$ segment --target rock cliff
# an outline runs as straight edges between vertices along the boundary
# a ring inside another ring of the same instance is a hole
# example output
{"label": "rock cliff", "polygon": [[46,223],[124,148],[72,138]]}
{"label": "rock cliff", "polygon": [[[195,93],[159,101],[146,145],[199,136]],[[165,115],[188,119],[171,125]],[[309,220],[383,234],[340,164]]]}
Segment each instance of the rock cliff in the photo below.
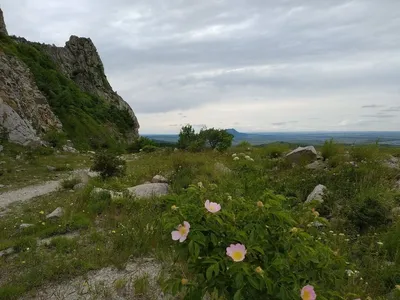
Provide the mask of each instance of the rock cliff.
{"label": "rock cliff", "polygon": [[21,144],[26,144],[32,141],[39,140],[39,135],[53,129],[59,130],[62,126],[60,122],[51,109],[46,99],[37,87],[32,74],[26,65],[21,61],[14,57],[5,54],[0,50],[0,125],[8,131],[10,141]]}
{"label": "rock cliff", "polygon": [[4,19],[3,12],[0,7],[0,33],[7,35],[8,35]]}
{"label": "rock cliff", "polygon": [[117,106],[118,108],[127,110],[135,125],[132,129],[131,136],[138,136],[139,123],[132,109],[111,87],[104,72],[104,67],[96,48],[90,38],[84,38],[75,36],[71,36],[68,42],[66,42],[65,47],[59,47],[47,45],[43,46],[55,63],[60,66],[61,71],[69,78],[73,80],[83,91],[97,96]]}
{"label": "rock cliff", "polygon": [[39,140],[42,135],[51,130],[64,131],[68,137],[83,148],[94,147],[109,147],[117,143],[123,143],[138,137],[139,124],[132,109],[112,88],[107,79],[102,62],[96,48],[90,39],[71,36],[65,47],[59,47],[31,42],[23,38],[9,37],[3,17],[3,13],[0,9],[0,129],[5,128],[8,132],[10,141],[23,144]]}

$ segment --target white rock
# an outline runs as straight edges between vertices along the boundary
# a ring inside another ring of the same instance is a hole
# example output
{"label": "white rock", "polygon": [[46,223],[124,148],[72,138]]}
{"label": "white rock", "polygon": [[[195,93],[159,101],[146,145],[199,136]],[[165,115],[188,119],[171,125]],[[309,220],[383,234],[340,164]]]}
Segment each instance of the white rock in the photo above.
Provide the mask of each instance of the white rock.
{"label": "white rock", "polygon": [[64,213],[64,211],[61,207],[57,207],[54,211],[46,216],[46,219],[54,219],[62,217]]}
{"label": "white rock", "polygon": [[73,190],[81,190],[85,188],[85,183],[79,183],[75,185],[74,184]]}
{"label": "white rock", "polygon": [[56,167],[50,166],[49,165],[45,167],[48,169],[46,170],[51,171],[55,171],[56,169]]}
{"label": "white rock", "polygon": [[306,169],[316,170],[320,170],[326,168],[326,164],[322,161],[318,160],[316,161],[315,161],[305,166]]}
{"label": "white rock", "polygon": [[163,196],[168,194],[168,184],[164,183],[147,183],[149,184],[144,184],[129,188],[128,189],[130,195],[139,198],[147,198]]}
{"label": "white rock", "polygon": [[75,148],[70,146],[64,145],[62,148],[63,151],[66,152],[74,153],[78,153],[78,152]]}
{"label": "white rock", "polygon": [[308,146],[306,147],[299,147],[287,154],[286,157],[287,160],[293,163],[298,163],[304,161],[315,161],[317,158],[317,153],[314,147],[312,146]]}
{"label": "white rock", "polygon": [[309,194],[305,203],[309,203],[313,201],[317,201],[321,203],[323,202],[323,198],[325,190],[327,189],[324,185],[320,184],[316,186],[313,191]]}
{"label": "white rock", "polygon": [[4,148],[1,144],[0,147],[0,152],[2,152]]}
{"label": "white rock", "polygon": [[168,179],[167,179],[164,177],[160,175],[156,175],[153,177],[151,182],[154,183],[168,183]]}
{"label": "white rock", "polygon": [[21,223],[19,227],[22,229],[34,226],[35,225],[31,224],[23,223],[22,225]]}
{"label": "white rock", "polygon": [[14,253],[14,249],[12,248],[7,248],[7,249],[0,251],[0,257]]}

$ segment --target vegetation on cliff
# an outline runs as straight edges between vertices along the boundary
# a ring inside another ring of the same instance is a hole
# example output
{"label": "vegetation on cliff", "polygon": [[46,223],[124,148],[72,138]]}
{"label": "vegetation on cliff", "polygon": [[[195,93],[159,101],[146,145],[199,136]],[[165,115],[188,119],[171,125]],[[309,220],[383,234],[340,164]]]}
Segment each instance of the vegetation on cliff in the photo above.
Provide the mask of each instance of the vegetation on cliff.
{"label": "vegetation on cliff", "polygon": [[46,97],[53,111],[61,121],[65,132],[70,140],[72,140],[77,148],[85,149],[94,148],[115,148],[126,142],[126,133],[134,126],[132,118],[129,115],[128,111],[118,109],[115,105],[107,103],[105,100],[98,97],[82,91],[73,81],[69,79],[59,70],[57,66],[45,52],[40,44],[17,42],[12,38],[4,35],[0,35],[0,49],[9,55],[15,56],[21,60],[27,65],[34,76],[37,85],[39,89]]}

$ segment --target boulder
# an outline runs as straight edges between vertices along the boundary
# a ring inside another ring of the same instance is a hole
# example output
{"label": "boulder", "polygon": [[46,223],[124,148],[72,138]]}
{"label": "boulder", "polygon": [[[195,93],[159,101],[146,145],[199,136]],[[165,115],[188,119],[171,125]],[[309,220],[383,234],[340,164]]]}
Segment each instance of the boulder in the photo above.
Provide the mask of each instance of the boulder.
{"label": "boulder", "polygon": [[392,156],[391,156],[383,163],[389,168],[396,169],[400,169],[400,162],[399,158]]}
{"label": "boulder", "polygon": [[64,213],[64,211],[61,207],[57,207],[54,211],[46,216],[46,219],[57,219],[62,217]]}
{"label": "boulder", "polygon": [[215,165],[215,169],[220,172],[226,174],[228,174],[232,172],[231,169],[230,169],[223,164],[219,162],[218,161]]}
{"label": "boulder", "polygon": [[168,184],[164,183],[146,183],[148,184],[143,184],[129,188],[128,189],[129,194],[132,196],[139,198],[147,198],[163,196],[168,194]]}
{"label": "boulder", "polygon": [[312,170],[318,170],[325,169],[327,166],[325,162],[320,160],[316,160],[318,161],[315,161],[305,166],[305,168]]}
{"label": "boulder", "polygon": [[74,153],[78,153],[78,152],[75,148],[70,146],[64,145],[62,148],[63,151],[66,152]]}
{"label": "boulder", "polygon": [[152,178],[151,183],[168,183],[168,179],[167,179],[164,177],[160,175],[156,175]]}
{"label": "boulder", "polygon": [[286,160],[287,160],[292,163],[310,162],[313,161],[317,160],[317,158],[318,154],[313,146],[308,146],[306,147],[299,147],[292,151],[286,155]]}
{"label": "boulder", "polygon": [[313,201],[317,201],[321,203],[323,202],[323,198],[325,190],[327,189],[324,185],[320,184],[314,188],[314,189],[308,196],[306,201],[305,202],[306,204],[311,202]]}

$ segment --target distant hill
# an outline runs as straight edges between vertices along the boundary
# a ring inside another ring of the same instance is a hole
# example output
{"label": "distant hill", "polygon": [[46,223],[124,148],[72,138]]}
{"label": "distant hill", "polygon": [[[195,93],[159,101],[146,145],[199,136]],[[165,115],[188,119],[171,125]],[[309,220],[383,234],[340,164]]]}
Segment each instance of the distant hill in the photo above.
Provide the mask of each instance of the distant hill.
{"label": "distant hill", "polygon": [[[383,145],[400,146],[400,132],[329,132],[271,132],[249,133],[240,132],[233,128],[231,128],[226,130],[234,136],[233,144],[235,145],[243,141],[246,141],[253,145],[260,145],[281,142],[303,145],[322,145],[326,140],[333,139],[338,143],[347,144],[372,144],[377,142]],[[146,135],[146,137],[156,140],[169,142],[173,143],[178,141],[178,135],[164,135],[156,134],[154,135]]]}

